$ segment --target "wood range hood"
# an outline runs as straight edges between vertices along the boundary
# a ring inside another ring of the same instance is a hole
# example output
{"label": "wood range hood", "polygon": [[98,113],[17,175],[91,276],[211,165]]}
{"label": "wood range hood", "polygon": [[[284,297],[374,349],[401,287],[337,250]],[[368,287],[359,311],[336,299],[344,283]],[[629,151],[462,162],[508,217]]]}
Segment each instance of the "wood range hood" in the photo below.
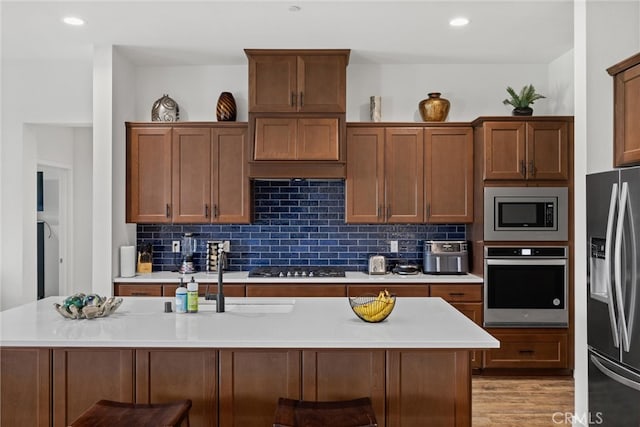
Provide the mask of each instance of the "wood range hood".
{"label": "wood range hood", "polygon": [[267,179],[271,180],[276,179],[312,179],[323,180],[346,179],[346,167],[344,163],[336,163],[309,161],[277,161],[261,162],[249,162],[249,179]]}

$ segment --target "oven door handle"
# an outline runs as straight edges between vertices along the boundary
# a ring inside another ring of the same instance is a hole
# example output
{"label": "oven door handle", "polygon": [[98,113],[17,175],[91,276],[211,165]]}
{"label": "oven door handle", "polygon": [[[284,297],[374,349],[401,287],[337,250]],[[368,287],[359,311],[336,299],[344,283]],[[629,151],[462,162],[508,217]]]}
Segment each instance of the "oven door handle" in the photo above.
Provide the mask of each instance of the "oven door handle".
{"label": "oven door handle", "polygon": [[487,265],[546,265],[567,265],[567,259],[563,258],[557,259],[510,259],[487,258],[485,261]]}
{"label": "oven door handle", "polygon": [[621,189],[620,206],[617,223],[615,243],[614,264],[614,271],[616,295],[616,299],[620,321],[620,325],[623,349],[628,353],[630,346],[630,341],[624,308],[624,303],[622,293],[622,246],[624,222],[626,216],[628,200],[628,183],[624,182]]}

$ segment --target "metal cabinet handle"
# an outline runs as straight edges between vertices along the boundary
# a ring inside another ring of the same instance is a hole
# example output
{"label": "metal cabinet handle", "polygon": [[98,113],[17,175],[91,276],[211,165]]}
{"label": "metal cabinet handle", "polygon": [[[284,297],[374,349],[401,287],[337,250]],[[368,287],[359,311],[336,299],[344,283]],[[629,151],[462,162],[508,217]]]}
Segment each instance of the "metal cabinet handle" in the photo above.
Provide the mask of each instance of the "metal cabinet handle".
{"label": "metal cabinet handle", "polygon": [[429,219],[431,215],[430,212],[430,204],[429,202],[426,206],[426,219]]}
{"label": "metal cabinet handle", "polygon": [[204,208],[204,212],[205,218],[208,218],[209,216],[209,209],[208,204],[205,204]]}
{"label": "metal cabinet handle", "polygon": [[531,177],[535,177],[535,169],[533,160],[530,160],[529,163],[529,173]]}
{"label": "metal cabinet handle", "polygon": [[523,350],[519,350],[519,353],[522,354],[533,354],[536,352],[533,350],[529,349],[525,349]]}
{"label": "metal cabinet handle", "polygon": [[167,202],[166,207],[166,217],[169,218],[170,218],[171,215],[170,206]]}
{"label": "metal cabinet handle", "polygon": [[149,296],[150,294],[146,292],[131,292],[131,296]]}
{"label": "metal cabinet handle", "polygon": [[290,104],[292,107],[296,105],[296,96],[295,92],[291,92],[291,97]]}
{"label": "metal cabinet handle", "polygon": [[526,178],[526,167],[525,162],[524,160],[520,160],[520,163],[521,175]]}
{"label": "metal cabinet handle", "polygon": [[214,205],[213,208],[213,214],[214,218],[217,218],[218,216],[218,210],[217,205]]}
{"label": "metal cabinet handle", "polygon": [[456,297],[461,297],[465,296],[465,293],[461,292],[451,292],[450,291],[449,296]]}
{"label": "metal cabinet handle", "polygon": [[386,218],[388,221],[391,215],[391,209],[390,205],[387,205],[386,212]]}
{"label": "metal cabinet handle", "polygon": [[377,216],[379,219],[382,215],[382,205],[379,205],[377,211]]}

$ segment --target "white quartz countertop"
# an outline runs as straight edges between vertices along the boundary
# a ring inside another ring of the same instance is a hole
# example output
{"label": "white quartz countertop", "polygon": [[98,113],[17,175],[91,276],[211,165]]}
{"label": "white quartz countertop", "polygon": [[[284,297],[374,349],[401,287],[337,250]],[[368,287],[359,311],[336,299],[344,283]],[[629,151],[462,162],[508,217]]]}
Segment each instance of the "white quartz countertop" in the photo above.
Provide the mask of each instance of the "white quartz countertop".
{"label": "white quartz countertop", "polygon": [[[292,284],[309,283],[362,283],[366,284],[379,283],[394,283],[398,284],[419,283],[483,283],[482,277],[470,274],[458,275],[443,275],[427,274],[405,275],[390,274],[380,275],[371,275],[361,272],[347,271],[343,278],[249,278],[247,270],[239,272],[224,272],[224,283],[288,283]],[[193,277],[198,283],[217,282],[217,273],[198,273],[185,275],[175,272],[164,271],[141,274],[131,277],[118,277],[113,280],[117,283],[179,283],[182,276],[187,283]]]}
{"label": "white quartz countertop", "polygon": [[353,313],[346,298],[226,298],[226,313],[216,313],[214,303],[205,304],[201,298],[199,313],[164,313],[164,303],[174,299],[159,297],[126,297],[117,311],[105,318],[72,320],[64,318],[54,310],[53,304],[62,302],[65,297],[50,297],[0,312],[0,346],[75,347],[177,348],[186,347],[237,348],[463,348],[475,349],[500,347],[497,340],[441,298],[398,298],[394,310],[385,321],[376,324],[363,322]]}

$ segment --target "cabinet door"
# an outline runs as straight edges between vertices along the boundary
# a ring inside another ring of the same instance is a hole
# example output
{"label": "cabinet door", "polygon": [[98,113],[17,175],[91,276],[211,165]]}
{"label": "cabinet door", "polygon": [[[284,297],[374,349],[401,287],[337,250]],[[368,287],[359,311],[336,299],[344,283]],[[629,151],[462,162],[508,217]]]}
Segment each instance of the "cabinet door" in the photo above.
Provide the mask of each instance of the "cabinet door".
{"label": "cabinet door", "polygon": [[614,85],[614,165],[617,167],[635,165],[640,164],[640,65],[636,65],[622,72],[615,76]]}
{"label": "cabinet door", "polygon": [[298,119],[297,123],[296,154],[296,160],[331,160],[335,161],[339,160],[339,151],[338,118],[310,118],[306,119]]}
{"label": "cabinet door", "polygon": [[172,152],[171,141],[171,128],[165,127],[156,128],[128,128],[127,149],[127,222],[142,223],[171,223],[171,156]]}
{"label": "cabinet door", "polygon": [[249,55],[249,112],[296,112],[298,103],[297,76],[297,57],[293,55]]}
{"label": "cabinet door", "polygon": [[483,128],[484,138],[484,160],[485,164],[484,179],[509,180],[520,180],[525,179],[526,175],[526,137],[525,122],[485,122]]}
{"label": "cabinet door", "polygon": [[255,118],[255,141],[254,160],[296,160],[297,119],[293,118]]}
{"label": "cabinet door", "polygon": [[422,223],[424,219],[424,153],[423,130],[419,128],[385,128],[385,151],[384,155],[385,167],[385,217],[387,223]]}
{"label": "cabinet door", "polygon": [[244,349],[240,350],[224,349],[219,352],[220,362],[219,399],[219,427],[262,427],[272,425],[278,399],[282,397],[294,399],[301,399],[301,382],[300,375],[301,369],[300,352],[296,350],[279,349],[271,350],[260,350]]}
{"label": "cabinet door", "polygon": [[376,223],[383,222],[384,196],[384,128],[364,128],[356,127],[347,129],[346,147],[347,153],[345,219],[347,223]]}
{"label": "cabinet door", "polygon": [[213,426],[217,424],[217,399],[216,395],[217,371],[216,350],[204,349],[145,349],[136,351],[135,361],[136,369],[135,385],[136,403],[146,404],[153,403],[163,403],[185,399],[191,399],[192,406],[189,412],[190,426]]}
{"label": "cabinet door", "polygon": [[54,426],[67,426],[94,403],[102,399],[112,400],[130,403],[134,402],[134,368],[133,349],[114,349],[102,348],[53,349],[53,408]]}
{"label": "cabinet door", "polygon": [[471,382],[469,356],[469,351],[437,350],[392,350],[387,352],[387,421],[387,426],[424,427],[426,419],[429,427],[450,426],[471,426]]}
{"label": "cabinet door", "polygon": [[250,223],[250,183],[248,178],[247,149],[247,127],[235,127],[231,128],[219,127],[213,129],[212,134],[213,143],[212,148],[213,180],[212,184],[214,204],[213,208],[212,221],[219,223]]}
{"label": "cabinet door", "polygon": [[126,284],[118,283],[114,285],[114,296],[162,296],[162,285],[158,284]]}
{"label": "cabinet door", "polygon": [[473,223],[473,133],[471,128],[425,128],[425,164],[426,223]]}
{"label": "cabinet door", "polygon": [[300,55],[297,60],[298,110],[302,112],[327,112],[346,113],[346,58],[342,55]]}
{"label": "cabinet door", "polygon": [[557,121],[555,122],[528,122],[526,126],[527,134],[527,163],[526,168],[528,180],[567,180],[569,177],[569,151],[568,122]]}
{"label": "cabinet door", "polygon": [[349,350],[341,349],[339,350],[303,350],[302,355],[302,399],[312,401],[348,400],[363,397],[370,397],[375,415],[379,426],[385,426],[385,350]]}
{"label": "cabinet door", "polygon": [[0,418],[2,425],[11,426],[26,426],[49,427],[51,423],[51,358],[49,349],[35,348],[5,348],[0,351],[0,410]]}
{"label": "cabinet door", "polygon": [[[475,323],[482,327],[483,324],[483,305],[481,302],[473,303],[452,302],[451,305]],[[483,366],[483,362],[482,358],[483,352],[482,350],[472,350],[470,353],[471,367],[474,369],[481,369]]]}
{"label": "cabinet door", "polygon": [[173,128],[173,185],[172,198],[173,204],[172,217],[173,223],[209,223],[212,209],[211,196],[211,128]]}

